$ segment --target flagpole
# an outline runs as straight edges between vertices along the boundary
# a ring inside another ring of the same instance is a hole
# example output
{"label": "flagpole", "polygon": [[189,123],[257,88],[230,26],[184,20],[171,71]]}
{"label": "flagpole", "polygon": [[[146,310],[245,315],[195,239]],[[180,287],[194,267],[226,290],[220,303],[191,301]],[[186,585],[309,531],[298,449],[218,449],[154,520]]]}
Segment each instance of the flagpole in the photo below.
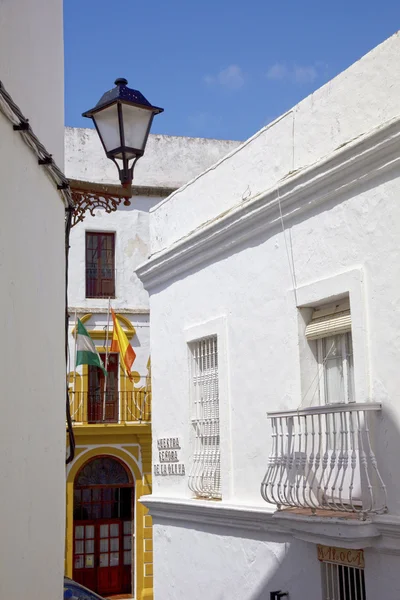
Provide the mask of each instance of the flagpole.
{"label": "flagpole", "polygon": [[[105,368],[107,374],[108,371],[108,358],[109,354],[108,347],[109,329],[110,309],[110,299],[109,297],[108,304],[107,320],[106,335],[106,344],[105,342],[106,350],[106,355]],[[105,421],[106,401],[107,381],[108,377],[106,374],[105,376],[104,390],[103,405],[103,422]]]}
{"label": "flagpole", "polygon": [[77,310],[75,307],[75,331],[74,352],[74,369],[73,388],[74,408],[76,412],[76,378],[77,372],[76,374],[77,364],[77,339],[78,331],[77,314]]}

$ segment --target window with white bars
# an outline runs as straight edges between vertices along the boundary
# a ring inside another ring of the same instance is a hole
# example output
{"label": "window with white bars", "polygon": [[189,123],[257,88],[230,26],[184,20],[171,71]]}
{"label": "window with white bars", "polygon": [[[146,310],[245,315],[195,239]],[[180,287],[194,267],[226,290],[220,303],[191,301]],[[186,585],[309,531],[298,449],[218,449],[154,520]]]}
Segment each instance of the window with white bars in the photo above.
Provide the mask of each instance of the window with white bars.
{"label": "window with white bars", "polygon": [[366,600],[364,572],[364,569],[360,567],[355,567],[329,562],[321,562],[322,569],[323,591],[323,600]]}
{"label": "window with white bars", "polygon": [[219,403],[218,358],[218,349],[217,336],[208,336],[189,344],[191,359],[191,381],[192,427],[194,446],[193,459],[188,481],[189,487],[197,497],[221,499],[220,464],[220,436]]}
{"label": "window with white bars", "polygon": [[306,329],[307,340],[316,340],[319,382],[319,392],[321,404],[328,404],[355,401],[354,384],[353,353],[351,327],[351,317],[349,299],[344,299],[333,304],[319,307],[313,311],[312,318]]}

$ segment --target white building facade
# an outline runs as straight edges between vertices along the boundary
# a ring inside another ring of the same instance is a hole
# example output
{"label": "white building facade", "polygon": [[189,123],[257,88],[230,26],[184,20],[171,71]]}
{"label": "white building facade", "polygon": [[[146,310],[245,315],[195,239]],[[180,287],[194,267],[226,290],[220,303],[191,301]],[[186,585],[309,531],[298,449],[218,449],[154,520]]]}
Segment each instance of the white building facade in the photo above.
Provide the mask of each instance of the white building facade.
{"label": "white building facade", "polygon": [[[62,598],[65,512],[65,410],[66,398],[65,375],[65,278],[64,231],[65,201],[46,165],[37,163],[45,155],[38,153],[37,140],[51,154],[59,169],[63,169],[64,114],[62,0],[15,1],[0,3],[0,198],[0,315],[1,357],[0,366],[2,417],[0,427],[1,512],[0,517],[0,597],[9,600],[51,600]],[[30,130],[14,130],[22,124],[21,115],[30,122]]]}
{"label": "white building facade", "polygon": [[[108,306],[127,318],[138,331],[133,345],[141,348],[142,361],[137,355],[136,368],[145,380],[149,355],[149,304],[148,295],[135,272],[136,268],[145,261],[149,253],[149,211],[170,193],[178,189],[240,144],[235,141],[177,137],[150,134],[145,154],[135,167],[133,190],[133,195],[128,202],[122,201],[116,210],[107,211],[102,205],[92,211],[86,210],[83,221],[76,224],[71,230],[69,266],[69,295],[70,329],[73,331],[75,312],[79,318],[90,313],[92,317],[91,326],[105,333],[107,322]],[[102,185],[112,195],[120,186],[116,166],[106,157],[95,129],[67,128],[65,130],[65,148],[66,174],[74,187],[93,184],[98,187]],[[74,365],[74,337],[69,338],[71,371]],[[97,272],[103,269],[109,274],[101,282]],[[96,273],[91,272],[96,262]],[[94,247],[100,244],[100,252]]]}
{"label": "white building facade", "polygon": [[[237,146],[239,142],[150,135],[145,154],[136,165],[132,198],[123,200],[118,195],[122,190],[115,165],[106,158],[95,130],[67,128],[65,140],[66,168],[77,204],[77,214],[85,218],[73,225],[70,241],[69,290],[69,334],[70,363],[69,370],[70,404],[76,443],[75,459],[67,468],[66,574],[103,596],[122,595],[141,600],[153,598],[152,520],[138,498],[151,491],[151,438],[150,327],[148,295],[134,270],[147,259],[149,252],[149,212],[160,201]],[[84,365],[75,366],[75,332],[78,318],[84,323],[108,371],[107,380],[99,367]],[[136,355],[128,378],[121,353],[111,350],[113,324],[109,309],[112,308]]]}
{"label": "white building facade", "polygon": [[136,271],[150,294],[153,410],[153,490],[143,501],[154,519],[154,600],[179,598],[260,600],[287,597],[291,600],[397,600],[400,588],[400,475],[398,458],[400,421],[397,378],[400,331],[398,312],[400,293],[398,234],[400,225],[398,198],[400,190],[400,85],[396,76],[400,37],[398,33],[150,211],[151,258]]}

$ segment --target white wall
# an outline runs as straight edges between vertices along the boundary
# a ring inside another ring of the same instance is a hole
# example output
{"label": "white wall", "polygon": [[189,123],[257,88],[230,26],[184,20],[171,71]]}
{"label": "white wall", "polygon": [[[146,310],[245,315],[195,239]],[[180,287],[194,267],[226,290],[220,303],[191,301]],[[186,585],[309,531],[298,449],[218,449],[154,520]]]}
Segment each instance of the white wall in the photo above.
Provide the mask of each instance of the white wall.
{"label": "white wall", "polygon": [[[226,254],[195,272],[170,280],[167,285],[155,289],[150,302],[152,324],[151,339],[153,363],[154,437],[182,436],[184,462],[190,462],[190,446],[187,349],[184,330],[222,315],[226,316],[228,345],[231,454],[234,466],[229,499],[254,504],[262,503],[259,486],[266,469],[271,440],[266,411],[297,408],[303,401],[300,376],[298,315],[284,238],[278,222],[275,229]],[[400,421],[397,377],[399,345],[399,328],[394,326],[400,292],[400,262],[398,258],[398,233],[400,226],[400,213],[397,200],[400,189],[399,172],[395,172],[385,181],[375,183],[376,187],[360,188],[353,197],[340,197],[290,227],[297,287],[321,281],[322,299],[331,295],[330,285],[322,281],[344,272],[359,269],[364,273],[364,295],[358,303],[350,297],[352,312],[365,311],[367,320],[366,365],[359,365],[355,354],[355,370],[367,368],[368,378],[361,402],[369,399],[384,402],[384,419],[378,434],[380,466],[387,481],[400,480],[400,470],[397,456]],[[153,494],[188,496],[187,482],[180,478],[154,478]],[[400,500],[395,487],[388,490],[390,512],[400,515]],[[385,450],[392,439],[395,446],[389,457]],[[308,396],[304,405],[316,404],[316,399]]]}
{"label": "white wall", "polygon": [[69,307],[92,308],[108,308],[108,299],[86,299],[85,294],[85,241],[86,231],[111,232],[115,234],[116,297],[112,302],[113,309],[122,308],[126,310],[148,310],[148,295],[134,270],[148,257],[149,230],[148,216],[149,208],[158,202],[160,198],[135,196],[131,200],[131,206],[127,207],[122,204],[117,211],[108,214],[102,209],[97,210],[95,216],[87,215],[84,220],[72,228],[70,240],[69,299]]}
{"label": "white wall", "polygon": [[0,371],[2,416],[0,423],[1,510],[0,515],[0,598],[10,600],[52,600],[62,597],[62,582],[64,562],[65,468],[65,369],[64,336],[64,208],[61,199],[52,184],[38,166],[36,158],[0,113],[1,160],[0,165],[0,277],[1,284],[0,305],[0,328],[1,350]]}
{"label": "white wall", "polygon": [[63,4],[61,0],[34,0],[1,1],[0,12],[0,79],[31,125],[37,136],[54,158],[58,165],[63,169],[64,80],[63,76],[64,64],[63,35]]}
{"label": "white wall", "polygon": [[[134,172],[134,185],[177,188],[189,181],[211,165],[215,163],[233,149],[239,146],[240,142],[228,140],[220,140],[171,136],[150,134],[144,156],[137,162]],[[66,127],[65,134],[66,172],[68,177],[80,180],[93,181],[100,183],[119,183],[117,167],[106,156],[95,129],[75,128]]]}
{"label": "white wall", "polygon": [[[1,283],[0,306],[0,368],[2,417],[0,424],[0,471],[1,475],[0,548],[0,598],[7,600],[54,600],[62,597],[64,561],[65,473],[65,365],[64,340],[64,207],[58,192],[38,164],[36,158],[6,118],[0,112],[0,279]],[[29,121],[36,134],[63,169],[63,41],[61,0],[14,0],[0,3],[0,79]]]}
{"label": "white wall", "polygon": [[[181,239],[203,223],[212,221],[220,214],[265,190],[272,188],[276,183],[311,165],[362,134],[397,116],[399,112],[400,81],[395,76],[400,45],[400,34],[397,33],[338,76],[263,129],[233,152],[231,157],[205,172],[192,184],[181,189],[155,208],[151,226],[152,252],[158,252]],[[179,215],[179,219],[170,217],[172,212]],[[168,216],[168,228],[165,227],[165,220]]]}
{"label": "white wall", "polygon": [[[149,256],[149,210],[163,200],[163,196],[133,196],[129,208],[121,204],[116,212],[108,213],[101,209],[96,210],[94,217],[87,213],[84,220],[72,228],[70,242],[69,293],[70,321],[70,333],[75,325],[74,308],[78,309],[78,317],[85,313],[102,311],[87,323],[89,329],[105,329],[108,299],[86,299],[85,294],[85,231],[115,232],[116,298],[111,300],[111,306],[116,311],[121,310],[138,330],[131,343],[138,355],[133,368],[145,377],[147,373],[147,361],[150,353],[149,342],[149,308],[148,295],[134,270]],[[150,135],[145,155],[139,160],[135,168],[135,185],[155,187],[178,187],[198,174],[233,148],[238,146],[240,142],[155,135]],[[105,155],[97,134],[93,129],[83,129],[66,127],[65,133],[66,174],[69,178],[100,183],[119,183],[116,167]],[[74,339],[70,336],[70,370],[74,370]]]}
{"label": "white wall", "polygon": [[287,544],[279,537],[251,534],[245,530],[240,530],[230,535],[224,530],[205,525],[194,529],[183,526],[176,526],[171,522],[165,521],[153,524],[154,548],[154,596],[156,600],[175,600],[186,598],[193,600],[266,600],[270,598],[270,592],[279,590],[290,593],[289,600],[321,600],[320,565],[316,559],[316,549],[314,545],[301,542]]}
{"label": "white wall", "polygon": [[[300,370],[301,350],[298,306],[322,303],[348,293],[355,322],[353,327],[356,401],[381,401],[384,407],[373,431],[378,466],[388,489],[388,507],[394,537],[399,536],[400,426],[398,371],[400,345],[399,308],[400,288],[399,231],[400,155],[395,142],[400,122],[384,130],[382,124],[398,115],[398,103],[396,55],[400,49],[400,38],[397,34],[251,140],[248,144],[155,207],[151,214],[151,259],[138,270],[150,293],[153,394],[153,451],[156,457],[156,438],[179,437],[182,445],[180,456],[188,474],[192,456],[187,338],[190,330],[217,319],[226,321],[226,373],[221,396],[221,456],[222,504],[235,520],[239,511],[228,506],[268,508],[260,497],[260,483],[267,470],[272,435],[266,412],[319,404],[314,395],[305,395]],[[250,531],[244,531],[240,541],[225,541],[226,531],[208,531],[207,521],[176,525],[177,519],[158,525],[157,502],[183,503],[191,497],[186,476],[153,477],[152,499],[156,523],[155,548],[155,599],[173,598],[180,585],[176,553],[184,564],[182,572],[195,593],[183,586],[182,593],[191,597],[209,584],[208,571],[221,573],[227,547],[234,557],[252,546]],[[391,584],[386,584],[383,558],[378,569],[368,558],[367,598],[379,598],[378,589],[400,590],[399,557],[389,556]],[[214,596],[217,600],[234,597],[251,568],[244,562],[232,560]],[[317,585],[304,547],[297,551],[300,576],[289,595],[292,600],[307,598],[304,585]],[[263,575],[270,581],[268,554],[275,551],[272,539],[266,534],[262,539],[264,558]],[[330,538],[332,545],[340,545],[341,533],[327,534],[328,525],[314,528],[313,539]],[[366,160],[367,141],[352,139],[364,133],[372,141],[374,128],[382,128],[382,134]],[[335,180],[323,159],[329,154],[339,173]],[[284,234],[277,201],[283,187]],[[353,547],[379,543],[375,540],[363,541],[354,534]],[[249,586],[240,597],[247,600],[259,598]],[[271,189],[271,194],[251,202],[252,195]],[[310,165],[299,180],[290,172]],[[337,147],[349,141],[349,155],[341,154]],[[284,539],[294,540],[289,526]],[[309,598],[321,598],[321,592],[313,591]],[[344,187],[345,181],[352,171],[351,185]],[[378,146],[386,142],[385,158]],[[385,92],[385,103],[378,100]],[[209,502],[210,519],[214,510]]]}

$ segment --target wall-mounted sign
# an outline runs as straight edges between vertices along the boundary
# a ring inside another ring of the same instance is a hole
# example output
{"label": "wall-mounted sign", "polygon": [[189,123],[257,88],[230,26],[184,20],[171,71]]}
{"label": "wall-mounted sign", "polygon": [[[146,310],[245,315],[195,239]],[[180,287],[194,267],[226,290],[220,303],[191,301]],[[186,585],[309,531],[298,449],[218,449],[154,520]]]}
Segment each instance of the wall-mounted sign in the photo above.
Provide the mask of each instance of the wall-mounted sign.
{"label": "wall-mounted sign", "polygon": [[364,554],[363,550],[355,550],[321,545],[317,545],[318,560],[325,562],[334,563],[352,567],[364,568],[365,565],[364,560]]}
{"label": "wall-mounted sign", "polygon": [[159,462],[154,464],[154,475],[159,476],[178,475],[185,475],[185,465],[179,461],[179,450],[181,449],[179,439],[175,437],[169,438],[161,438],[157,439],[157,445]]}

